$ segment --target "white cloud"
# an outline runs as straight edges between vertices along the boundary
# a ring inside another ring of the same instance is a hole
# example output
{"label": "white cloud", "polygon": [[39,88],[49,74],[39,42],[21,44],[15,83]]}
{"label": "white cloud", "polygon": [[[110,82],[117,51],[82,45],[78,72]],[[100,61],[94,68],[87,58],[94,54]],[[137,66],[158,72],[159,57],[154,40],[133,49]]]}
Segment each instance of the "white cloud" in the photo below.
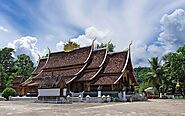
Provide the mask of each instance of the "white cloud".
{"label": "white cloud", "polygon": [[[69,40],[74,33],[74,29],[69,27],[77,27],[86,30],[92,26],[99,30],[105,32],[106,29],[110,31],[106,34],[111,36],[111,38],[105,39],[106,37],[102,39],[97,39],[97,42],[107,42],[111,39],[116,46],[115,50],[119,51],[123,50],[127,48],[130,41],[133,40],[133,59],[135,61],[142,61],[138,59],[136,59],[142,56],[144,60],[145,59],[150,58],[152,54],[156,54],[157,50],[157,46],[155,47],[150,45],[151,38],[159,32],[159,21],[161,17],[164,13],[168,12],[181,6],[185,3],[185,1],[180,0],[178,1],[170,1],[166,0],[162,1],[148,1],[144,0],[136,1],[128,1],[99,1],[87,2],[83,0],[73,1],[73,3],[69,0],[64,1],[52,1],[53,7],[50,6],[50,1],[41,2],[41,7],[40,12],[44,15],[44,19],[40,20],[45,28],[55,33],[54,35],[62,37],[62,42]],[[76,38],[70,39],[80,44],[83,46],[91,43],[92,39],[92,36],[88,36],[85,31],[85,34],[80,36]],[[100,35],[92,30],[90,31],[96,35]],[[145,60],[145,64],[147,64],[148,60]],[[142,51],[143,54],[137,54]],[[49,10],[45,11],[48,6]],[[143,46],[146,46],[146,49],[143,48]],[[137,53],[134,50],[140,51]],[[138,62],[137,63],[141,64],[143,63]],[[54,27],[56,28],[51,28],[51,26]]]}
{"label": "white cloud", "polygon": [[104,43],[108,42],[109,41],[113,38],[113,34],[108,30],[100,30],[94,27],[89,27],[85,29],[85,34],[78,36],[80,37],[70,39],[70,40],[75,42],[79,44],[80,44],[81,48],[82,47],[86,46],[91,45],[93,39],[96,39],[95,44],[98,44],[103,42]]}
{"label": "white cloud", "polygon": [[40,53],[36,45],[37,43],[37,39],[36,37],[26,36],[24,37],[20,37],[22,38],[12,41],[14,42],[8,43],[8,44],[7,48],[8,47],[15,49],[15,56],[17,55],[24,54],[29,55],[31,59],[32,59],[35,64],[38,58],[38,56]]}
{"label": "white cloud", "polygon": [[[111,39],[116,46],[116,51],[121,51],[128,47],[128,43],[133,39],[133,60],[137,62],[135,64],[141,64],[140,60],[150,58],[152,54],[158,54],[159,47],[167,51],[174,49],[178,46],[170,43],[168,44],[164,42],[165,39],[160,40],[160,38],[167,38],[166,35],[170,36],[164,29],[162,33],[161,32],[158,42],[164,45],[162,47],[151,43],[156,35],[159,31],[159,21],[161,17],[164,13],[168,13],[173,10],[180,7],[184,8],[185,1],[183,0],[174,1],[166,0],[160,1],[162,0],[150,1],[144,0],[134,1],[134,5],[132,1],[127,0],[119,1],[90,1],[80,0],[71,2],[70,0],[65,0],[61,1],[55,0],[52,1],[48,0],[40,1],[34,8],[34,10],[36,6],[37,12],[34,12],[32,5],[26,2],[17,2],[28,14],[30,19],[34,20],[38,30],[33,31],[40,33],[36,36],[39,37],[38,43],[40,43],[39,47],[40,49],[48,47],[55,50],[57,42],[62,41],[61,43],[57,45],[57,49],[61,50],[62,46],[62,42],[68,41],[71,37],[73,41],[75,41],[81,44],[81,46],[88,45],[92,42],[92,38],[95,34],[98,37],[97,42],[107,42]],[[84,30],[86,30],[84,35],[78,35]],[[96,29],[91,28],[89,33],[87,29],[92,26]],[[9,27],[1,25],[9,29]],[[14,28],[11,32],[16,30]],[[175,39],[172,40],[176,43]],[[93,33],[94,35],[88,35]],[[171,49],[166,49],[169,47]],[[145,60],[146,65],[147,60]],[[0,38],[1,40],[6,41],[4,40]],[[165,23],[161,23],[162,25]],[[102,33],[98,32],[102,31]],[[169,15],[166,16],[169,17]],[[42,40],[45,39],[45,41]]]}
{"label": "white cloud", "polygon": [[155,41],[152,43],[148,45],[144,44],[145,45],[140,44],[136,44],[136,45],[133,49],[133,55],[135,67],[136,66],[142,65],[146,64],[147,65],[146,61],[147,61],[146,59],[153,57],[157,57],[161,58],[164,54],[171,52],[174,52],[181,46],[185,43],[185,11],[182,9],[176,9],[175,11],[170,14],[167,14],[163,15],[160,21],[161,27],[161,33],[159,33],[159,38],[158,36],[157,41]]}
{"label": "white cloud", "polygon": [[63,51],[64,47],[64,43],[65,42],[61,41],[60,42],[56,44],[56,47],[57,51]]}
{"label": "white cloud", "polygon": [[[85,34],[80,35],[76,38],[73,38],[69,40],[75,42],[80,45],[80,47],[88,46],[91,45],[91,44],[94,38],[95,40],[96,38],[95,44],[97,44],[102,43],[100,42],[106,43],[112,39],[113,38],[113,34],[108,30],[100,30],[94,27],[87,27],[89,28],[85,29]],[[62,41],[60,41],[60,42],[56,44],[57,51],[58,50],[63,50],[64,46],[64,42]]]}
{"label": "white cloud", "polygon": [[2,26],[0,26],[0,31],[8,32],[10,31],[6,28]]}
{"label": "white cloud", "polygon": [[159,46],[158,46],[154,44],[150,45],[147,47],[147,51],[151,54],[150,55],[154,57],[163,55],[164,49]]}
{"label": "white cloud", "polygon": [[161,25],[162,32],[160,34],[158,39],[159,43],[160,41],[161,47],[165,49],[165,53],[169,52],[173,52],[176,51],[177,48],[181,45],[185,43],[185,11],[182,9],[176,9],[174,12],[168,15],[169,14],[166,14],[162,17],[160,21]]}

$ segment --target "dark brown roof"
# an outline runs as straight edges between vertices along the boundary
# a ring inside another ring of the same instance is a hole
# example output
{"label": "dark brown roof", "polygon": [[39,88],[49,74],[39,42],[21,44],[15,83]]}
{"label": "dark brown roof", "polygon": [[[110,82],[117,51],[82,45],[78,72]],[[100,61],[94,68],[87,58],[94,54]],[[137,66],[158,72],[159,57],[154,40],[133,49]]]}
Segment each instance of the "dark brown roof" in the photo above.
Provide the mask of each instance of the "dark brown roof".
{"label": "dark brown roof", "polygon": [[134,72],[131,60],[130,56],[128,62],[128,67],[130,79],[132,82],[133,83],[135,84],[133,85],[138,85],[134,75]]}
{"label": "dark brown roof", "polygon": [[104,75],[106,76],[100,76],[98,79],[93,85],[110,85],[114,84],[114,82],[118,79],[120,75],[111,75],[113,76],[109,75]]}
{"label": "dark brown roof", "polygon": [[[88,46],[88,47],[79,48],[69,52],[60,52],[50,53],[49,57],[43,69],[38,75],[33,78],[32,83],[35,83],[36,81],[35,79],[37,78],[38,81],[42,80],[41,84],[41,88],[45,86],[44,83],[47,86],[53,86],[53,84],[51,84],[57,80],[55,79],[61,78],[68,83],[72,81],[76,76],[79,73],[85,68],[90,57],[92,52],[92,46]],[[49,85],[49,81],[51,81],[50,84],[51,85]]]}
{"label": "dark brown roof", "polygon": [[121,73],[121,71],[122,71],[126,61],[127,57],[127,55],[128,51],[123,51],[125,52],[119,52],[111,54],[108,54],[107,59],[107,64],[105,69],[103,73]]}
{"label": "dark brown roof", "polygon": [[49,56],[49,58],[46,64],[44,69],[50,68],[54,68],[65,67],[69,66],[82,64],[83,65],[89,58],[89,54],[90,56],[92,48],[93,47],[89,46],[87,47],[76,49],[72,51],[68,52],[63,52],[65,51],[61,52],[51,53]]}
{"label": "dark brown roof", "polygon": [[21,84],[24,86],[25,86],[32,82],[33,77],[37,75],[41,72],[45,65],[47,61],[47,59],[40,59],[37,66],[33,72],[32,73],[31,77],[30,77],[25,81]]}
{"label": "dark brown roof", "polygon": [[93,51],[92,56],[92,61],[91,62],[86,69],[91,68],[98,68],[104,61],[106,57],[107,50],[105,49],[99,49],[101,50],[97,50]]}
{"label": "dark brown roof", "polygon": [[126,51],[114,53],[108,54],[106,59],[106,63],[105,63],[103,72],[98,75],[96,79],[91,83],[94,85],[105,85],[116,84],[115,82],[122,76],[123,72],[122,72],[125,67],[128,64],[126,64],[128,59],[127,59],[129,54],[127,49]]}
{"label": "dark brown roof", "polygon": [[65,76],[72,76],[78,74],[78,72],[84,67],[82,66],[77,68],[65,70],[58,71],[54,71],[53,74],[54,75],[59,75],[64,77]]}
{"label": "dark brown roof", "polygon": [[14,78],[12,82],[12,86],[11,84],[12,87],[17,87],[21,85],[21,83],[25,81],[24,77],[20,76],[18,76]]}
{"label": "dark brown roof", "polygon": [[48,59],[40,59],[38,64],[34,71],[33,70],[32,75],[36,75],[39,74],[45,64],[47,60]]}
{"label": "dark brown roof", "polygon": [[71,82],[82,81],[91,81],[91,84],[96,85],[105,85],[116,84],[120,80],[123,75],[124,70],[128,69],[130,73],[130,78],[133,83],[135,83],[136,82],[134,77],[133,72],[129,50],[124,51],[115,53],[107,54],[107,50],[105,49],[101,49],[93,51],[92,46],[88,46],[90,47],[79,48],[69,52],[60,52],[50,53],[49,57],[46,63],[42,66],[43,68],[37,68],[36,71],[38,70],[38,74],[27,81],[27,85],[31,85],[29,86],[36,85],[41,87],[58,87],[57,83],[62,80],[68,84]]}
{"label": "dark brown roof", "polygon": [[91,71],[85,72],[84,72],[82,76],[81,75],[81,79],[80,77],[77,81],[87,81],[91,80],[91,78],[99,71],[96,69]]}
{"label": "dark brown roof", "polygon": [[107,55],[107,49],[101,49],[93,51],[91,58],[91,59],[88,65],[84,70],[81,75],[80,74],[78,79],[77,77],[77,81],[88,81],[92,79],[93,79],[94,75],[95,77],[96,75],[99,71],[99,70],[104,63]]}

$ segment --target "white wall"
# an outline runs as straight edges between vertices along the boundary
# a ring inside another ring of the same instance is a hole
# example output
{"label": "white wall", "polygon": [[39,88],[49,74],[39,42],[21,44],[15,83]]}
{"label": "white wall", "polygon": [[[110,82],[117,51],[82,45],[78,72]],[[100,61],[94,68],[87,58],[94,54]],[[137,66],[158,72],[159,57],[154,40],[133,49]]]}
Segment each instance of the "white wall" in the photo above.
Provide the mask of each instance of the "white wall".
{"label": "white wall", "polygon": [[55,88],[57,89],[38,89],[38,96],[60,96],[60,88]]}

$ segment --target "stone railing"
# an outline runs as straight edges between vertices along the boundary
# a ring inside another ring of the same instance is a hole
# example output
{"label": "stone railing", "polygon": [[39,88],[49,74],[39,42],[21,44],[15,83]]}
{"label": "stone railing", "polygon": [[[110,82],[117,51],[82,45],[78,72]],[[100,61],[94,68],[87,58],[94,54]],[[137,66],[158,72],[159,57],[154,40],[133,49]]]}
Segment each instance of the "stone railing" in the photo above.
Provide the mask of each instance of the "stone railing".
{"label": "stone railing", "polygon": [[73,92],[70,91],[71,96],[73,97],[77,97],[81,96],[83,99],[84,92],[85,91],[77,93]]}
{"label": "stone railing", "polygon": [[79,95],[78,97],[73,97],[67,96],[67,100],[71,101],[72,102],[81,102],[94,103],[100,103],[107,102],[111,102],[111,98],[108,94],[108,96],[103,95],[102,97],[91,97],[88,95],[85,97],[84,98]]}

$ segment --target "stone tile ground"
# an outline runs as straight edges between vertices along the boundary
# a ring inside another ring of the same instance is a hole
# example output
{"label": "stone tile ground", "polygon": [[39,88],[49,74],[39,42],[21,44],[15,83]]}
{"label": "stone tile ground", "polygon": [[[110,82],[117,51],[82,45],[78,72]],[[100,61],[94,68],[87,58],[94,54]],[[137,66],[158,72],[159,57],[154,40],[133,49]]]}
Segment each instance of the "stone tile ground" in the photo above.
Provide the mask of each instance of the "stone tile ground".
{"label": "stone tile ground", "polygon": [[52,104],[40,103],[36,103],[25,101],[0,101],[0,116],[185,116],[185,100],[151,100],[148,102],[143,102],[113,103],[83,103],[63,104]]}

